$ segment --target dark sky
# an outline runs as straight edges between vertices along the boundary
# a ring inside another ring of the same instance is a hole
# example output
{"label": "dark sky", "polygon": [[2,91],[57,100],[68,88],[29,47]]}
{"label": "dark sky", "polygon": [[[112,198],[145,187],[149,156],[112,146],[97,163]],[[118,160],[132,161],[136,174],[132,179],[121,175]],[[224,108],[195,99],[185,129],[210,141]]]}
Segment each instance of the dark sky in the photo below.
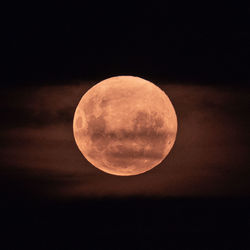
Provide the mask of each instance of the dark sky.
{"label": "dark sky", "polygon": [[54,80],[65,81],[73,79],[96,79],[101,80],[110,76],[125,74],[141,76],[145,78],[166,78],[170,80],[180,80],[185,82],[214,83],[246,83],[248,78],[249,36],[249,9],[247,5],[231,3],[224,4],[220,3],[212,4],[197,3],[193,6],[189,2],[181,3],[174,2],[163,5],[149,4],[138,5],[125,3],[121,5],[96,4],[88,5],[83,3],[78,7],[61,3],[50,7],[41,5],[27,6],[21,4],[9,12],[7,7],[4,11],[1,34],[2,50],[1,57],[2,81],[9,84],[18,83],[23,84],[29,82],[33,84],[38,81],[42,82],[49,79]]}
{"label": "dark sky", "polygon": [[[97,3],[77,5],[60,3],[47,6],[34,2],[32,6],[22,3],[3,6],[1,18],[1,34],[0,79],[1,83],[0,102],[1,121],[0,126],[0,228],[4,241],[0,242],[0,249],[192,249],[247,249],[250,229],[250,218],[249,121],[249,7],[240,3],[213,4],[202,1],[193,5],[187,0],[185,4],[173,1],[165,5],[149,4],[138,5],[122,2],[112,5]],[[153,82],[166,92],[175,107],[178,119],[178,132],[176,142],[168,157],[157,167],[143,175],[128,177],[119,177],[106,174],[91,166],[83,157],[74,142],[72,127],[73,114],[82,95],[97,82],[109,77],[118,75],[135,75]]]}

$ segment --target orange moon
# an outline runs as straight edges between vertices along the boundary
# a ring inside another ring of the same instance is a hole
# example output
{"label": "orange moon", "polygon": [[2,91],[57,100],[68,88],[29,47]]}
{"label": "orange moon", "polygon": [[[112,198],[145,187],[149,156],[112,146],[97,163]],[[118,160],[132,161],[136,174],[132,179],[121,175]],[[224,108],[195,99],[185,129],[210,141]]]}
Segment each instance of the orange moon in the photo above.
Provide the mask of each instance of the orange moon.
{"label": "orange moon", "polygon": [[124,176],[137,175],[145,172],[153,168],[163,161],[170,151],[174,144],[177,131],[177,117],[173,106],[167,95],[158,87],[152,83],[139,77],[127,76],[117,76],[102,81],[91,88],[83,95],[75,111],[73,123],[73,131],[75,140],[78,147],[81,152],[89,162],[97,168],[107,173],[115,175]]}

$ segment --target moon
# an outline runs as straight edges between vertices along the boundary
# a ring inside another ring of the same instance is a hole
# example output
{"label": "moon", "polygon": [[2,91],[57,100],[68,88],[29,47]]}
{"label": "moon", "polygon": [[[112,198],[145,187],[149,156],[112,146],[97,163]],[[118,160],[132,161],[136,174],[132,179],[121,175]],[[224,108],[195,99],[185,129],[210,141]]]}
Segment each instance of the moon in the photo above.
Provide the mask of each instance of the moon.
{"label": "moon", "polygon": [[78,147],[81,152],[89,162],[97,168],[109,174],[123,176],[137,175],[145,172],[160,164],[169,153],[174,144],[177,131],[177,117],[173,106],[167,95],[158,87],[152,83],[139,77],[129,76],[118,76],[109,78],[100,82],[87,91],[82,97],[75,111],[73,122],[73,131],[75,140]]}

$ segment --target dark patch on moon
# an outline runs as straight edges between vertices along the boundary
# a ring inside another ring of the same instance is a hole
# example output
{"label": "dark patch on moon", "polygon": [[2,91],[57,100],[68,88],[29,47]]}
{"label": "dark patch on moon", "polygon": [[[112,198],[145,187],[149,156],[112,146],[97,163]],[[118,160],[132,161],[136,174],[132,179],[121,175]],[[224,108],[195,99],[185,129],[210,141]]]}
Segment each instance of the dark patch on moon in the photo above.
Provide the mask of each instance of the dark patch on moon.
{"label": "dark patch on moon", "polygon": [[116,150],[113,149],[112,151],[109,150],[104,154],[108,157],[117,158],[122,159],[120,158],[130,159],[128,158],[139,159],[158,159],[162,157],[162,153],[156,150],[146,150],[143,148],[136,150],[131,147],[129,147],[124,145],[120,145],[116,147]]}
{"label": "dark patch on moon", "polygon": [[96,117],[92,115],[88,118],[87,122],[88,126],[88,133],[93,143],[99,142],[100,139],[104,139],[102,138],[105,137],[105,132],[106,124],[105,120],[103,116]]}
{"label": "dark patch on moon", "polygon": [[135,121],[134,129],[139,131],[142,129],[148,129],[155,130],[163,127],[164,123],[164,122],[162,119],[156,112],[148,113],[144,111],[139,111],[136,116]]}
{"label": "dark patch on moon", "polygon": [[88,120],[88,133],[93,144],[93,148],[95,152],[90,153],[95,160],[100,156],[98,152],[102,154],[111,165],[116,165],[122,167],[126,167],[132,164],[135,164],[146,160],[149,164],[153,161],[158,161],[164,157],[164,152],[169,136],[167,132],[160,130],[163,126],[164,122],[156,112],[152,113],[148,113],[141,111],[137,113],[132,130],[121,129],[111,132],[107,132],[104,116],[97,117],[90,116]]}
{"label": "dark patch on moon", "polygon": [[89,136],[94,148],[98,151],[103,151],[107,146],[110,142],[107,137],[106,134],[106,122],[103,116],[96,117],[92,115],[92,116],[89,117],[87,122],[88,124],[88,128],[87,132]]}

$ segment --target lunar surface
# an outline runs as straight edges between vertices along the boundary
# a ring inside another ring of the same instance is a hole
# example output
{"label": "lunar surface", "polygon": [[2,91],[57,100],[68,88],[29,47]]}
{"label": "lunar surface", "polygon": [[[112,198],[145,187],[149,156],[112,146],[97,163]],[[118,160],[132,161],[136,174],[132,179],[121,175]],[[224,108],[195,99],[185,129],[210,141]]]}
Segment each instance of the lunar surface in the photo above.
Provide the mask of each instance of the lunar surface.
{"label": "lunar surface", "polygon": [[175,141],[177,130],[177,117],[173,106],[167,95],[158,87],[152,83],[139,77],[127,76],[119,76],[107,79],[95,85],[84,94],[77,107],[74,115],[73,126],[73,130],[76,143],[80,151],[91,164],[103,171],[110,174],[124,176],[135,175],[143,173],[153,168],[163,161],[170,151]]}

